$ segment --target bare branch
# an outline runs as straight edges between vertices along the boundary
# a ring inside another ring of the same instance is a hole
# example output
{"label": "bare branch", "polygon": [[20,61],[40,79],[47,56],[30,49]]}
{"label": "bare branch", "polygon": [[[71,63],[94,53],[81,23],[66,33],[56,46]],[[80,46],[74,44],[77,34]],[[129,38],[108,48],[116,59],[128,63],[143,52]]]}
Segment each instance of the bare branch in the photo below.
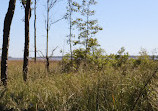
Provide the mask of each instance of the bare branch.
{"label": "bare branch", "polygon": [[54,53],[54,52],[58,47],[58,46],[52,50],[52,54],[48,57],[52,57]]}
{"label": "bare branch", "polygon": [[65,14],[63,17],[51,23],[50,25],[54,24],[62,20],[67,18],[68,14]]}
{"label": "bare branch", "polygon": [[52,9],[58,0],[52,0],[49,6],[49,10]]}
{"label": "bare branch", "polygon": [[[37,52],[40,57],[45,58],[44,54],[41,52],[43,51],[37,50]],[[40,55],[41,55],[42,56],[40,56]]]}

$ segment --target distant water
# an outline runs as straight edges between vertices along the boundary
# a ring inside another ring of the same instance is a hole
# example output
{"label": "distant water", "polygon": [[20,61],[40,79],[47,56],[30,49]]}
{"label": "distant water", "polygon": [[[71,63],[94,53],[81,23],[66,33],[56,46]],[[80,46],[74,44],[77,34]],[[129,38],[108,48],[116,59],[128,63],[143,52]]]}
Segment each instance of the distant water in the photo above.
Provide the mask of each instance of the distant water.
{"label": "distant water", "polygon": [[[52,57],[48,60],[61,61],[63,57],[63,56],[55,56],[53,57]],[[15,58],[9,57],[8,60],[23,60],[23,58]],[[138,59],[139,56],[129,56],[129,59],[133,58],[134,59]],[[37,60],[45,60],[45,58],[37,57]],[[149,56],[150,59],[153,59],[153,56]],[[155,57],[154,60],[158,60],[158,57]],[[29,59],[32,60],[34,59],[30,57]]]}
{"label": "distant water", "polygon": [[[61,56],[55,56],[50,58],[49,59],[49,60],[60,61],[61,61],[63,57]],[[15,58],[9,57],[8,60],[23,60],[23,58]],[[37,57],[37,60],[45,60],[45,58]],[[34,59],[30,57],[29,59],[32,60]]]}

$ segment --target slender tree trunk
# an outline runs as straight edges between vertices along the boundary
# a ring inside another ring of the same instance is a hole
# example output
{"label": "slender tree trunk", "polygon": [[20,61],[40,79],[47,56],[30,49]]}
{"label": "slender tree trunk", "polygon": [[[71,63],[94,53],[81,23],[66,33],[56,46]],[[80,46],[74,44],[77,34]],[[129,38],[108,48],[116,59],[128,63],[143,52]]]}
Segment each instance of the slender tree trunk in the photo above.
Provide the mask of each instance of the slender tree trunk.
{"label": "slender tree trunk", "polygon": [[87,62],[87,58],[88,48],[89,34],[89,24],[88,26],[89,22],[89,13],[88,15],[89,11],[89,3],[87,6],[87,22],[86,20],[87,24],[87,28],[86,26],[87,30],[86,28],[87,32],[86,41],[86,49],[85,58],[85,62]]}
{"label": "slender tree trunk", "polygon": [[73,59],[72,54],[73,56],[72,47],[72,2],[73,1],[69,0],[69,5],[70,11],[69,9],[70,13],[69,11],[70,16],[69,14],[70,18],[69,16],[70,22],[69,20],[70,24],[70,39],[69,37],[70,46],[71,60],[71,64],[72,62],[72,57]]}
{"label": "slender tree trunk", "polygon": [[34,13],[35,18],[34,16],[35,20],[34,21],[34,61],[36,64],[36,53],[37,55],[36,46],[36,2],[37,4],[36,0],[35,0]]}
{"label": "slender tree trunk", "polygon": [[49,0],[47,0],[47,30],[46,28],[47,32],[46,45],[46,67],[48,73],[49,71],[49,63],[48,50],[48,44],[49,30]]}
{"label": "slender tree trunk", "polygon": [[28,66],[29,52],[29,27],[30,13],[31,10],[30,7],[31,0],[27,0],[25,11],[25,43],[24,52],[24,56],[23,71],[23,78],[25,82],[27,79]]}
{"label": "slender tree trunk", "polygon": [[4,86],[8,85],[7,84],[7,68],[8,64],[7,66],[8,56],[9,40],[10,33],[10,29],[14,13],[15,9],[16,0],[10,0],[7,14],[6,14],[4,22],[3,37],[3,43],[2,50],[1,65],[1,80]]}

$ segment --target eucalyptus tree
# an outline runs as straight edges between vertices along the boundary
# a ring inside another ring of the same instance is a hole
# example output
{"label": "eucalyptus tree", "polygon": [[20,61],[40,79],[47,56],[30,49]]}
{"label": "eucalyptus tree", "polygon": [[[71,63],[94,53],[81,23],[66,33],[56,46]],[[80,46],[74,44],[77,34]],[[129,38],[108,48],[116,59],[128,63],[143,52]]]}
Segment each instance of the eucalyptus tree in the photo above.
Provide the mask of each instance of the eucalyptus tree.
{"label": "eucalyptus tree", "polygon": [[2,53],[1,62],[1,80],[4,86],[8,85],[7,84],[7,69],[8,63],[7,65],[8,57],[8,52],[9,44],[10,30],[12,21],[14,14],[16,2],[16,0],[10,0],[9,3],[8,11],[7,11],[4,22],[3,37]]}
{"label": "eucalyptus tree", "polygon": [[24,7],[25,11],[25,42],[24,51],[24,55],[23,70],[23,80],[26,81],[27,80],[28,66],[29,52],[29,23],[31,15],[31,0],[22,0],[22,3]]}

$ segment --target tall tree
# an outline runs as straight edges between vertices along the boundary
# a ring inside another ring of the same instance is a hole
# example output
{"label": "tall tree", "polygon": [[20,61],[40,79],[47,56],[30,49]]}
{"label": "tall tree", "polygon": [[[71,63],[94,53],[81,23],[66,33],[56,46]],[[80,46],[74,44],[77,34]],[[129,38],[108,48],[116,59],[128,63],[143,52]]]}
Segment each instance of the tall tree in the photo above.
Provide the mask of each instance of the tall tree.
{"label": "tall tree", "polygon": [[80,32],[78,38],[80,39],[74,42],[76,44],[81,44],[85,46],[85,60],[87,59],[87,55],[92,49],[93,48],[98,45],[97,40],[98,39],[94,38],[96,33],[100,30],[102,30],[102,28],[98,26],[97,21],[98,20],[91,20],[93,19],[89,18],[95,14],[95,11],[93,10],[91,10],[91,6],[96,4],[97,2],[94,0],[82,0],[81,9],[80,7],[80,12],[82,16],[82,18],[77,18],[76,22],[75,20],[74,23],[75,24],[76,24],[79,31]]}
{"label": "tall tree", "polygon": [[26,3],[26,5],[24,5],[25,11],[25,42],[24,51],[24,55],[23,70],[23,80],[26,81],[27,79],[28,66],[29,52],[29,22],[31,15],[31,10],[30,6],[31,4],[31,0],[27,0]]}
{"label": "tall tree", "polygon": [[71,59],[71,63],[72,61],[72,52],[73,54],[72,49],[72,11],[73,13],[72,4],[72,0],[68,0],[68,4],[69,6],[68,10],[69,14],[69,32],[70,30],[69,35],[69,41],[70,49]]}
{"label": "tall tree", "polygon": [[50,24],[50,16],[49,15],[51,10],[57,2],[59,0],[47,0],[47,13],[46,26],[47,35],[46,38],[46,68],[48,73],[49,71],[49,62],[48,49],[49,33],[50,27],[52,24],[51,22]]}
{"label": "tall tree", "polygon": [[73,31],[73,26],[74,26],[73,22],[74,22],[73,16],[74,12],[78,12],[80,8],[79,2],[78,4],[75,0],[68,0],[67,14],[68,14],[67,18],[69,23],[69,29],[68,42],[70,50],[70,54],[71,60],[72,63],[73,55],[73,49],[72,48],[73,44],[72,46],[73,41],[72,38],[75,37],[75,36],[72,31]]}
{"label": "tall tree", "polygon": [[46,68],[48,73],[49,71],[49,57],[53,57],[52,56],[54,50],[55,52],[56,48],[53,50],[51,56],[48,55],[48,48],[49,36],[49,32],[51,25],[52,25],[58,22],[63,19],[66,19],[67,15],[67,14],[62,17],[59,19],[53,22],[52,21],[50,17],[50,12],[51,10],[56,4],[59,0],[47,0],[47,10],[46,25],[46,33],[47,31],[46,40],[46,57],[45,55],[46,61]]}
{"label": "tall tree", "polygon": [[8,56],[9,40],[10,33],[10,29],[14,13],[15,10],[16,0],[10,0],[8,10],[6,14],[4,22],[3,37],[2,53],[1,62],[1,80],[4,86],[8,85],[7,84],[7,68],[8,64],[7,66]]}
{"label": "tall tree", "polygon": [[49,71],[49,63],[48,50],[48,44],[49,30],[49,19],[50,5],[49,4],[50,0],[47,0],[47,26],[46,30],[47,32],[46,45],[46,66],[48,73]]}
{"label": "tall tree", "polygon": [[35,0],[34,7],[34,61],[36,64],[36,57],[37,53],[36,48],[36,5],[37,1]]}

